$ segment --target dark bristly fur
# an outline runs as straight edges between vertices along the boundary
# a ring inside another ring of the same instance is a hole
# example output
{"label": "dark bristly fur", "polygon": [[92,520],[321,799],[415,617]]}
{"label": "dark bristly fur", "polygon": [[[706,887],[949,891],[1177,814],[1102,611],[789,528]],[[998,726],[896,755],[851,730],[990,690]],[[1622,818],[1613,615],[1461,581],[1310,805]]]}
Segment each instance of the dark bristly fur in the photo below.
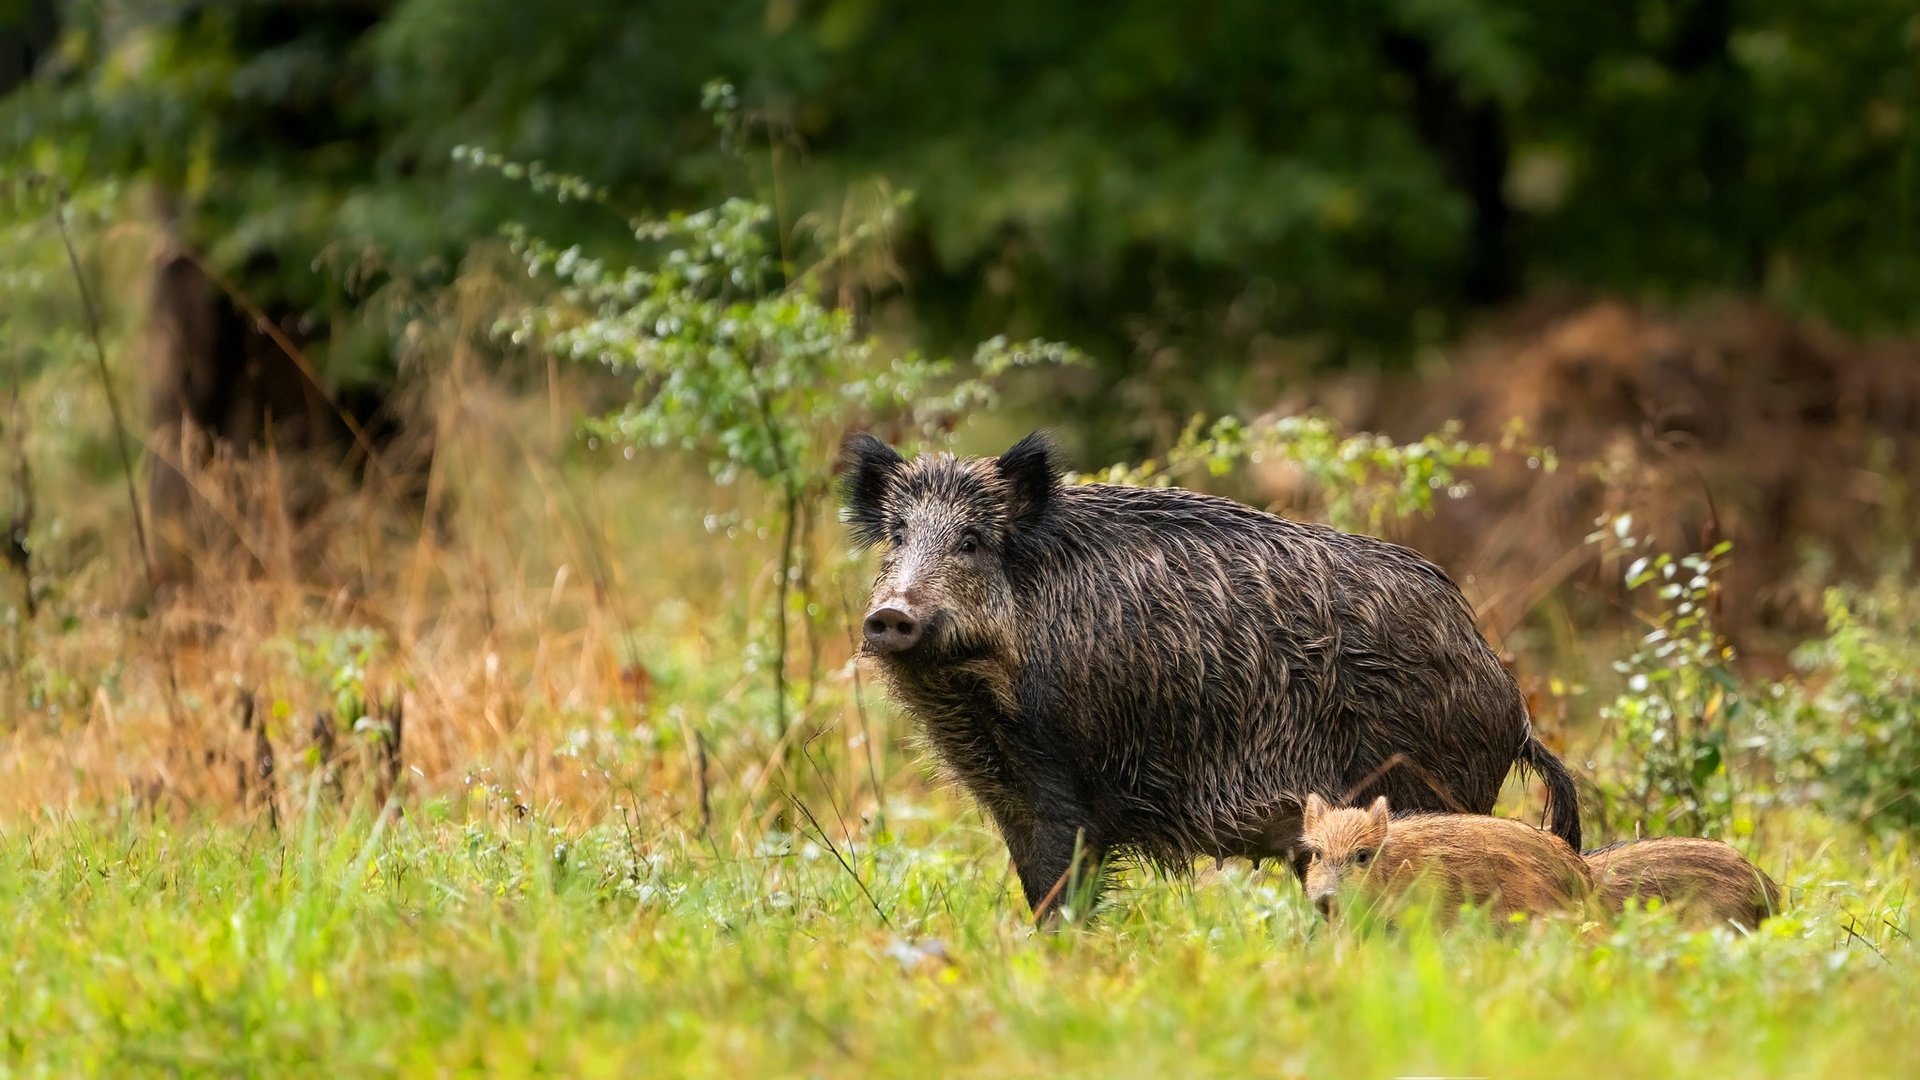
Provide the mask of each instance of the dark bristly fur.
{"label": "dark bristly fur", "polygon": [[1447,574],[1403,546],[1273,516],[1228,500],[1183,490],[1060,485],[1058,459],[1045,438],[1031,435],[997,459],[934,455],[908,461],[871,435],[854,435],[843,447],[844,490],[854,542],[886,545],[874,594],[869,647],[894,695],[916,719],[941,764],[983,804],[1006,839],[1030,904],[1043,899],[1069,867],[1078,834],[1093,865],[1105,853],[1131,853],[1176,872],[1198,855],[1290,858],[1298,841],[1301,792],[1342,796],[1400,753],[1415,766],[1383,769],[1359,795],[1386,794],[1408,809],[1489,811],[1508,769],[1520,762],[1546,777],[1554,830],[1577,846],[1580,830],[1570,776],[1532,737],[1521,692],[1475,627],[1471,610]]}
{"label": "dark bristly fur", "polygon": [[1603,904],[1614,910],[1622,909],[1629,900],[1659,898],[1663,904],[1673,905],[1681,918],[1704,924],[1730,922],[1750,930],[1780,908],[1779,886],[1730,846],[1715,840],[1675,837],[1622,842],[1585,854]]}
{"label": "dark bristly fur", "polygon": [[1593,890],[1588,868],[1576,851],[1557,836],[1520,821],[1475,814],[1416,814],[1390,819],[1388,799],[1378,797],[1368,809],[1332,808],[1316,794],[1308,795],[1303,818],[1303,842],[1309,858],[1304,884],[1310,899],[1326,919],[1335,919],[1345,903],[1358,899],[1372,909],[1388,912],[1414,887],[1424,884],[1437,892],[1436,917],[1447,925],[1462,904],[1485,906],[1496,921],[1517,913],[1539,916],[1578,908]]}

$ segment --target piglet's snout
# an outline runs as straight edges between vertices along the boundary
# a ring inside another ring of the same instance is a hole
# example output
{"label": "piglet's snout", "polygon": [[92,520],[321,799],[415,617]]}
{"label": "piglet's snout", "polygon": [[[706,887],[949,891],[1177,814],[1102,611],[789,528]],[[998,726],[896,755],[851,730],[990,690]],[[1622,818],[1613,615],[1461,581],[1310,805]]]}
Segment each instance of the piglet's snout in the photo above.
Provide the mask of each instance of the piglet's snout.
{"label": "piglet's snout", "polygon": [[874,651],[884,654],[898,654],[913,648],[921,639],[925,623],[903,604],[883,604],[868,613],[863,624],[863,631],[866,642]]}

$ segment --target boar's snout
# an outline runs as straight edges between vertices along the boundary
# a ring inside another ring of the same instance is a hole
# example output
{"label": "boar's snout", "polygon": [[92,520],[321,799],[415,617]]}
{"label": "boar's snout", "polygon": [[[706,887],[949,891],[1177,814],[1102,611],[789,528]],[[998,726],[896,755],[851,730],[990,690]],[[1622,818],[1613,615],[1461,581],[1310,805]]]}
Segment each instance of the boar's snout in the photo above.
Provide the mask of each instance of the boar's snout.
{"label": "boar's snout", "polygon": [[913,648],[922,638],[925,623],[903,607],[894,605],[885,605],[868,612],[863,627],[865,640],[874,651],[881,654],[898,654]]}
{"label": "boar's snout", "polygon": [[1331,891],[1316,894],[1312,899],[1315,908],[1324,919],[1330,921],[1334,918],[1335,897]]}

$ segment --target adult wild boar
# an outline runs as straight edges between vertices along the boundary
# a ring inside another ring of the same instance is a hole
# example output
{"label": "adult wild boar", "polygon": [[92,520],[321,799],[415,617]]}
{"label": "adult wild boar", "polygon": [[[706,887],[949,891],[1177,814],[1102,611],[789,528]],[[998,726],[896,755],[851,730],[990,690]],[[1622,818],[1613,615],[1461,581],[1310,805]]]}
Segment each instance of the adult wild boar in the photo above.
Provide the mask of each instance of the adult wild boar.
{"label": "adult wild boar", "polygon": [[983,805],[1005,839],[1028,902],[1041,917],[1076,862],[1092,868],[1105,853],[1130,854],[1177,873],[1198,856],[1296,859],[1305,792],[1339,800],[1387,795],[1401,809],[1489,811],[1511,766],[1533,767],[1547,781],[1552,830],[1578,849],[1579,821],[1571,776],[1532,735],[1521,691],[1477,630],[1465,599],[1444,572],[1409,549],[1182,489],[1062,485],[1055,450],[1041,435],[1028,436],[997,459],[929,455],[910,462],[872,435],[854,434],[843,446],[844,495],[854,543],[885,546],[863,634],[893,695],[915,719],[941,765]]}

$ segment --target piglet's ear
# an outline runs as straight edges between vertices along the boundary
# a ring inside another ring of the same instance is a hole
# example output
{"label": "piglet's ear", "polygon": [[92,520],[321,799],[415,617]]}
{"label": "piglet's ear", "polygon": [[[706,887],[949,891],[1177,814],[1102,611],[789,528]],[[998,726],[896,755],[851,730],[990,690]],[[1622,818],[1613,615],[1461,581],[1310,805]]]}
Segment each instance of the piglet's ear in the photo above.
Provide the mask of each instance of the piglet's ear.
{"label": "piglet's ear", "polygon": [[1317,793],[1309,793],[1306,798],[1303,810],[1303,828],[1310,830],[1317,826],[1329,809],[1328,803]]}
{"label": "piglet's ear", "polygon": [[1389,805],[1387,797],[1383,795],[1375,798],[1368,810],[1368,815],[1371,821],[1383,827],[1387,825],[1389,820]]}
{"label": "piglet's ear", "polygon": [[1036,432],[1025,437],[997,459],[997,469],[1006,483],[1009,525],[1016,531],[1035,526],[1048,508],[1063,470],[1058,461],[1058,451],[1044,433]]}
{"label": "piglet's ear", "polygon": [[894,473],[905,464],[905,459],[886,443],[869,433],[861,432],[848,435],[842,446],[837,466],[843,472],[841,488],[852,539],[856,546],[865,547],[879,542],[888,535],[885,505]]}

